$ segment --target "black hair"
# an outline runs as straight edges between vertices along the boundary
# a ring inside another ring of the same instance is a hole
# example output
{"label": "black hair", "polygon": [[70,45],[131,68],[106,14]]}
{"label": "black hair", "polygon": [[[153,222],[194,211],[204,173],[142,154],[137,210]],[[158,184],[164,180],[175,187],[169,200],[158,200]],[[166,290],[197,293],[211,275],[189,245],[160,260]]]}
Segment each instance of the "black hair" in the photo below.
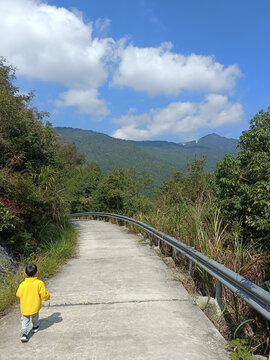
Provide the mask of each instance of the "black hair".
{"label": "black hair", "polygon": [[25,269],[25,274],[26,272],[27,276],[31,277],[35,277],[34,276],[37,272],[37,266],[34,264],[28,264]]}

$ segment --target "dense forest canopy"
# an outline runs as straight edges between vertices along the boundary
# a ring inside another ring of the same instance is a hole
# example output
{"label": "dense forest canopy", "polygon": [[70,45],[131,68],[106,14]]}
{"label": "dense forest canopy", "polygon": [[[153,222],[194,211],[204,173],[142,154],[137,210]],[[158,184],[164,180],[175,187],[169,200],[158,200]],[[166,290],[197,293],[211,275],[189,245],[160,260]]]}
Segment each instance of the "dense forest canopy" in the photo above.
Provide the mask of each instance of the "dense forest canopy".
{"label": "dense forest canopy", "polygon": [[237,151],[236,147],[238,143],[236,139],[231,139],[214,134],[210,134],[198,140],[184,143],[176,143],[165,141],[130,141],[118,139],[107,135],[90,130],[85,130],[67,127],[56,127],[55,130],[65,139],[70,142],[74,142],[78,151],[83,154],[88,162],[97,162],[103,174],[117,167],[127,170],[131,168],[135,168],[139,174],[151,174],[153,181],[153,187],[159,188],[163,182],[171,179],[171,168],[173,167],[177,170],[188,171],[186,160],[188,158],[193,159],[195,155],[199,157],[202,155],[207,155],[204,165],[204,170],[210,172],[215,168],[217,161],[221,160],[225,154],[231,154],[236,155]]}

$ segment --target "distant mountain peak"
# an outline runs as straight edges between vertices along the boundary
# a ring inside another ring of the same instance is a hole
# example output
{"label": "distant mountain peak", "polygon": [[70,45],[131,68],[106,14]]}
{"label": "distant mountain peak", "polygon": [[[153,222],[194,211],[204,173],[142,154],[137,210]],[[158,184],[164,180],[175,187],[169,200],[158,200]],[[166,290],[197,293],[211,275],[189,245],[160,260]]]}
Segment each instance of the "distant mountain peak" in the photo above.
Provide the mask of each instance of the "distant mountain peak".
{"label": "distant mountain peak", "polygon": [[180,146],[184,146],[186,148],[194,147],[198,147],[217,148],[224,148],[236,146],[238,140],[234,139],[230,139],[226,137],[218,135],[219,134],[213,133],[204,136],[197,140],[193,140],[188,142],[183,142],[179,143]]}
{"label": "distant mountain peak", "polygon": [[200,140],[205,138],[209,138],[222,139],[230,139],[224,136],[219,135],[216,133],[212,133],[207,135],[206,135],[199,139]]}

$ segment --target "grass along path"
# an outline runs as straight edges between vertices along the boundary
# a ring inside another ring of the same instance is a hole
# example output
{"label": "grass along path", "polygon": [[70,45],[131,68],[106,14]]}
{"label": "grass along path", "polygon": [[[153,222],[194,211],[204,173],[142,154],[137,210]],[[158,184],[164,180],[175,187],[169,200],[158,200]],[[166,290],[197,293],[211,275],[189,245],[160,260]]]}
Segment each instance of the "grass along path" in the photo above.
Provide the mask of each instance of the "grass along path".
{"label": "grass along path", "polygon": [[32,262],[37,264],[38,270],[38,277],[42,280],[48,278],[58,271],[62,264],[74,254],[76,250],[77,238],[77,230],[68,223],[67,223],[59,229],[59,234],[57,238],[48,240],[43,246],[43,250],[42,251],[27,258],[22,259],[18,267],[17,273],[15,275],[10,271],[0,284],[0,316],[6,313],[16,300],[16,293],[19,283],[25,278],[24,270],[25,264]]}

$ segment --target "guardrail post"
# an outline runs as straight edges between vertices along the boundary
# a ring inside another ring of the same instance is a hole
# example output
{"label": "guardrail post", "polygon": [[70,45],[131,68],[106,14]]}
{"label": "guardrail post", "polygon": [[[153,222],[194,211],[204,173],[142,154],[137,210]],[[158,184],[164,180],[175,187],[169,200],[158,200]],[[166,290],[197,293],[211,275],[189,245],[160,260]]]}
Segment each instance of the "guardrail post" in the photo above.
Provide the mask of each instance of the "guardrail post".
{"label": "guardrail post", "polygon": [[223,310],[224,306],[222,302],[222,284],[221,282],[217,280],[216,285],[216,289],[215,298],[220,309]]}
{"label": "guardrail post", "polygon": [[154,243],[154,236],[151,234],[148,235],[149,239],[150,246],[152,246]]}
{"label": "guardrail post", "polygon": [[188,271],[189,273],[192,277],[193,271],[193,262],[190,258],[189,263]]}
{"label": "guardrail post", "polygon": [[176,260],[176,250],[173,246],[172,248],[172,258],[175,262]]}

